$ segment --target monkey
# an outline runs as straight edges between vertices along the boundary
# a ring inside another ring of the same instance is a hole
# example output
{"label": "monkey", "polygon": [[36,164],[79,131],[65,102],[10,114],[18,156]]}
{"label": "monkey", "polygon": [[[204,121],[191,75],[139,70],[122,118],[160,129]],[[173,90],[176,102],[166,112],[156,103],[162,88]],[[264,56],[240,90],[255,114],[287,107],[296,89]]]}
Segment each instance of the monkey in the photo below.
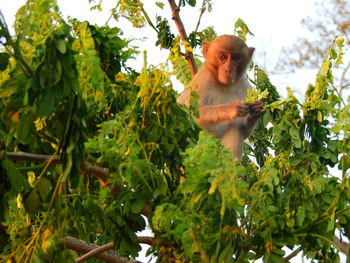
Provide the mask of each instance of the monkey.
{"label": "monkey", "polygon": [[178,103],[189,106],[192,91],[195,91],[199,96],[199,117],[198,124],[208,131],[211,134],[220,140],[222,144],[230,150],[235,159],[241,159],[243,152],[243,141],[251,135],[259,119],[264,115],[263,102],[259,101],[249,104],[244,101],[250,86],[245,73],[254,52],[255,48],[247,46],[243,40],[236,36],[230,35],[221,35],[211,42],[203,42],[202,49],[205,61],[199,70],[195,75],[184,91],[178,98]]}

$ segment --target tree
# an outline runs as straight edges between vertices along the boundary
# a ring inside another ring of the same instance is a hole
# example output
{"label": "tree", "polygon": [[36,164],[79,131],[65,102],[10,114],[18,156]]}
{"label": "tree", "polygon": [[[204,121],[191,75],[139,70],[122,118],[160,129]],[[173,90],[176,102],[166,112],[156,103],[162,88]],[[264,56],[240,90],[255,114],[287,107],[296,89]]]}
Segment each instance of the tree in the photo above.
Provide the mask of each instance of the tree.
{"label": "tree", "polygon": [[[283,48],[281,52],[281,58],[277,66],[278,69],[287,70],[294,70],[298,68],[318,68],[321,63],[325,58],[330,42],[338,35],[344,39],[344,47],[348,52],[350,45],[350,22],[349,18],[350,14],[350,5],[348,1],[340,0],[323,0],[316,4],[317,7],[316,12],[317,18],[312,17],[308,17],[301,22],[314,37],[301,37],[290,47]],[[337,75],[336,84],[341,97],[342,91],[350,86],[350,78],[348,73],[350,66],[350,60],[347,55],[345,63],[341,68],[341,72]]]}
{"label": "tree", "polygon": [[[111,17],[125,16],[137,27],[150,25],[158,35],[157,45],[169,50],[169,57],[164,64],[158,67],[148,65],[145,53],[142,72],[137,72],[128,66],[128,62],[138,51],[131,44],[130,40],[122,39],[120,28],[100,27],[72,19],[64,22],[55,0],[29,0],[18,12],[15,27],[15,35],[11,36],[2,16],[0,20],[0,38],[3,48],[0,58],[0,144],[1,152],[0,175],[0,259],[5,262],[74,262],[81,262],[92,256],[107,262],[134,262],[142,243],[147,243],[158,262],[245,262],[260,258],[267,262],[286,262],[301,251],[308,257],[323,262],[339,262],[339,252],[348,253],[348,245],[333,235],[339,230],[341,239],[350,235],[350,182],[349,105],[343,103],[331,84],[333,66],[341,62],[343,40],[339,38],[333,41],[328,57],[322,64],[314,85],[309,85],[303,102],[298,101],[290,90],[287,98],[281,99],[264,71],[253,65],[254,79],[250,99],[264,95],[267,113],[245,150],[245,158],[240,162],[233,160],[218,141],[202,131],[195,121],[197,116],[195,100],[189,109],[176,103],[176,95],[169,77],[173,74],[186,84],[197,69],[191,49],[216,35],[214,29],[209,28],[199,31],[201,17],[205,11],[211,9],[211,1],[203,1],[196,30],[187,35],[180,18],[180,8],[193,8],[197,1],[168,1],[181,38],[175,37],[175,32],[171,32],[167,18],[158,16],[155,24],[149,17],[140,1],[118,1]],[[139,237],[135,234],[146,227],[143,215],[147,217],[155,237]],[[236,22],[236,33],[243,38],[251,32],[241,19]],[[338,166],[342,174],[337,178],[330,166]],[[286,256],[283,247],[296,248],[293,253]],[[165,4],[158,0],[155,4],[162,9]],[[330,117],[336,119],[336,123],[329,122]]]}

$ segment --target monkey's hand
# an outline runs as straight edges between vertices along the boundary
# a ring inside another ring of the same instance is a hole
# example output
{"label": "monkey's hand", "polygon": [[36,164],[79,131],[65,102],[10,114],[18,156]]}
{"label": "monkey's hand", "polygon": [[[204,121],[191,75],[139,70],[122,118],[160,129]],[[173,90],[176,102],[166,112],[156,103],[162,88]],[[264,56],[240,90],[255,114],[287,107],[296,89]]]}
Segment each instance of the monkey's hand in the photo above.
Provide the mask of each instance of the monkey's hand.
{"label": "monkey's hand", "polygon": [[264,103],[260,101],[257,101],[249,105],[249,119],[256,120],[260,119],[265,113],[264,108]]}
{"label": "monkey's hand", "polygon": [[243,131],[242,129],[244,138],[245,138],[249,137],[252,133],[256,124],[259,120],[261,118],[262,118],[265,113],[264,107],[264,103],[260,101],[255,101],[254,103],[250,104],[249,105],[249,113],[247,116],[245,123],[243,127],[244,128]]}
{"label": "monkey's hand", "polygon": [[231,104],[233,110],[232,114],[233,116],[232,120],[233,119],[237,117],[245,117],[249,113],[249,109],[250,105],[246,102],[241,100],[234,100]]}
{"label": "monkey's hand", "polygon": [[260,101],[257,101],[251,104],[249,104],[249,113],[251,114],[255,114],[263,112],[264,108],[264,103]]}

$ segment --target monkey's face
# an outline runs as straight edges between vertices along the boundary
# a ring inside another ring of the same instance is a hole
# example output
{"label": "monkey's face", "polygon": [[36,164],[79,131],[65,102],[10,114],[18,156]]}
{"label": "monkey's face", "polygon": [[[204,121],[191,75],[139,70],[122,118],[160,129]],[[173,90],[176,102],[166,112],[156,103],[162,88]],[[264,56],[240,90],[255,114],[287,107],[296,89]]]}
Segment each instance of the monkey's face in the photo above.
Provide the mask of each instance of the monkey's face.
{"label": "monkey's face", "polygon": [[216,54],[217,64],[217,78],[219,82],[225,85],[228,85],[235,81],[242,73],[246,66],[245,64],[246,58],[243,54],[239,53],[235,53],[225,52],[221,51]]}
{"label": "monkey's face", "polygon": [[206,59],[206,64],[209,69],[213,74],[215,79],[221,84],[225,85],[229,85],[243,75],[250,60],[254,51],[254,48],[248,48],[246,44],[242,40],[235,36],[224,35],[219,37],[212,42],[203,42],[203,53]]}

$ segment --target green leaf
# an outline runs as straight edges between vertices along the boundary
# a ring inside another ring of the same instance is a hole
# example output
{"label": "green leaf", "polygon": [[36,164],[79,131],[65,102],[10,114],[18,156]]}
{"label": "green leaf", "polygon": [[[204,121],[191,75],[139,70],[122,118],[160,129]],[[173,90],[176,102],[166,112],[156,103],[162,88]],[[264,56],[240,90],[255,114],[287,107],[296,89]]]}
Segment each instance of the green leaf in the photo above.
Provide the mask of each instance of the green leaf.
{"label": "green leaf", "polygon": [[56,48],[60,51],[61,54],[65,54],[67,49],[65,41],[62,39],[58,39],[55,44],[56,44]]}
{"label": "green leaf", "polygon": [[331,67],[331,62],[329,61],[324,61],[321,68],[321,74],[322,76],[326,76]]}
{"label": "green leaf", "polygon": [[33,120],[32,116],[30,112],[26,112],[28,113],[23,113],[21,118],[18,124],[16,132],[17,138],[20,142],[25,143],[31,134],[33,130]]}
{"label": "green leaf", "polygon": [[39,77],[38,77],[40,85],[41,88],[45,89],[46,87],[47,81],[49,77],[50,73],[51,74],[50,70],[47,67],[47,66],[43,64],[44,65],[40,66],[41,67],[37,69],[41,71],[38,71]]}
{"label": "green leaf", "polygon": [[33,188],[29,193],[27,193],[23,199],[24,201],[23,203],[26,210],[29,214],[33,214],[37,213],[40,207],[41,203],[39,194],[37,189]]}
{"label": "green leaf", "polygon": [[117,215],[116,217],[116,221],[119,226],[122,226],[126,224],[126,222],[121,216]]}
{"label": "green leaf", "polygon": [[159,8],[163,9],[164,7],[164,3],[158,1],[155,3]]}
{"label": "green leaf", "polygon": [[272,263],[283,263],[285,262],[283,258],[283,256],[285,252],[283,250],[279,249],[274,249],[270,255],[269,259],[271,259],[267,262]]}
{"label": "green leaf", "polygon": [[328,223],[327,227],[326,232],[329,232],[334,231],[335,223],[335,217],[336,216],[332,215],[330,221]]}
{"label": "green leaf", "polygon": [[297,223],[298,226],[302,226],[305,218],[305,209],[303,206],[298,212],[296,215],[296,219]]}
{"label": "green leaf", "polygon": [[272,253],[280,256],[284,256],[285,255],[285,251],[284,251],[281,249],[274,249],[272,252]]}
{"label": "green leaf", "polygon": [[337,53],[335,49],[334,48],[330,48],[329,51],[329,55],[330,57],[328,58],[332,59],[336,59],[337,57]]}
{"label": "green leaf", "polygon": [[196,4],[196,0],[186,0],[186,1],[190,6],[194,7]]}
{"label": "green leaf", "polygon": [[8,200],[7,196],[3,195],[4,191],[3,189],[0,189],[0,221],[2,222],[6,221],[9,216],[9,207]]}
{"label": "green leaf", "polygon": [[54,110],[55,106],[56,99],[55,98],[55,92],[54,94],[53,89],[50,88],[45,91],[42,96],[39,97],[37,103],[37,112],[38,116],[46,116],[50,114]]}
{"label": "green leaf", "polygon": [[42,262],[39,257],[38,257],[36,253],[33,253],[32,255],[31,262],[34,263],[42,263]]}
{"label": "green leaf", "polygon": [[17,193],[25,189],[28,189],[29,185],[27,181],[23,175],[20,172],[13,164],[13,163],[6,159],[5,159],[1,161],[2,167],[6,170],[7,174],[8,175],[6,175],[11,184],[11,185]]}
{"label": "green leaf", "polygon": [[37,189],[40,195],[42,201],[46,200],[47,196],[48,196],[52,189],[52,185],[50,181],[50,180],[46,179],[48,178],[42,177],[37,184],[35,188]]}
{"label": "green leaf", "polygon": [[65,182],[68,177],[69,176],[73,166],[73,156],[72,152],[67,152],[67,161],[66,161],[63,173],[62,182]]}
{"label": "green leaf", "polygon": [[247,33],[251,35],[254,35],[250,30],[245,22],[240,18],[235,22],[235,26],[234,31],[236,35],[237,33],[239,37],[245,41],[246,39]]}
{"label": "green leaf", "polygon": [[0,71],[4,71],[7,67],[9,63],[10,55],[7,53],[0,53]]}
{"label": "green leaf", "polygon": [[137,199],[133,204],[132,202],[131,209],[132,213],[136,214],[140,213],[144,206],[144,200],[140,199]]}

